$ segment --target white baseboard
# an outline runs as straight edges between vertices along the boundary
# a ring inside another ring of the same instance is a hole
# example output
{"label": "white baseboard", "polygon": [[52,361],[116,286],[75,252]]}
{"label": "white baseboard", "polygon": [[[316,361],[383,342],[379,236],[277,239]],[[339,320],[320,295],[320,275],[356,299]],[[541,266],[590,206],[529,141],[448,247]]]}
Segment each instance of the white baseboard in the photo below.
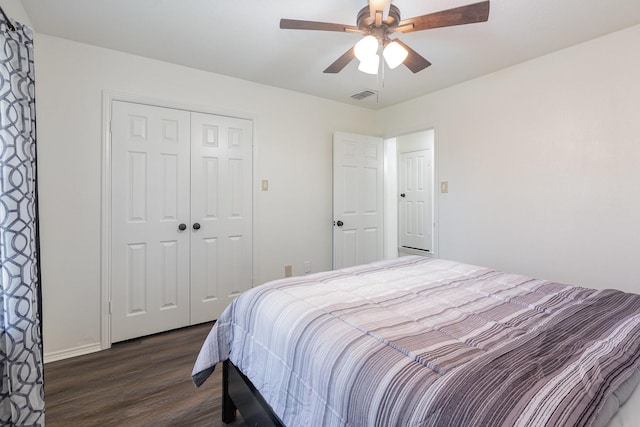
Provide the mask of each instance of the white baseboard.
{"label": "white baseboard", "polygon": [[73,348],[44,354],[44,364],[74,357],[92,353],[97,352],[102,350],[101,343],[94,343]]}

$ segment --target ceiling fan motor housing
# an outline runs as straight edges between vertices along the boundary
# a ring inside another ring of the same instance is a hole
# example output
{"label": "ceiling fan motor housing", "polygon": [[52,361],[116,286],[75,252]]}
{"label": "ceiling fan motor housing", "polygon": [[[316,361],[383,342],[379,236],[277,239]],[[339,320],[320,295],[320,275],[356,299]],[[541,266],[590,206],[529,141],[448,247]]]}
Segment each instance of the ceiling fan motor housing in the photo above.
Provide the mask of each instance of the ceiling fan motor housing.
{"label": "ceiling fan motor housing", "polygon": [[386,40],[390,32],[389,28],[397,27],[400,21],[400,10],[396,6],[392,4],[389,10],[388,17],[381,21],[380,25],[376,25],[376,19],[371,16],[369,6],[365,6],[358,14],[357,19],[357,24],[358,28],[375,37],[382,41]]}

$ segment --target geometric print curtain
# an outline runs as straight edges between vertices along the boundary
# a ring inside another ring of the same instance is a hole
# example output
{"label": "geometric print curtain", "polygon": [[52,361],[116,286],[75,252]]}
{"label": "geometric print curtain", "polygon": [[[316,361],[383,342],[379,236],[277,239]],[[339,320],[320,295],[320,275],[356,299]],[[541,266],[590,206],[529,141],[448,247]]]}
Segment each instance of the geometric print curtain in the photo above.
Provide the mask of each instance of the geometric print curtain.
{"label": "geometric print curtain", "polygon": [[44,426],[44,398],[42,352],[42,341],[40,321],[37,221],[34,72],[33,49],[33,34],[29,28],[0,16],[0,264],[0,372],[2,381],[0,393],[0,426]]}

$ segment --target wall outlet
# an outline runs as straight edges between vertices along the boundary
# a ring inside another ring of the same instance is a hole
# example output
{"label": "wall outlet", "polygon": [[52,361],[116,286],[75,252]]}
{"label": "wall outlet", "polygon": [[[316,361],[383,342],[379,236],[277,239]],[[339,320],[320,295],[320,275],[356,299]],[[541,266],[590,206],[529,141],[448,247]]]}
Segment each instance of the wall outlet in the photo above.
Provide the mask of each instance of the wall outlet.
{"label": "wall outlet", "polygon": [[309,261],[304,261],[304,273],[310,273],[311,271],[311,262]]}
{"label": "wall outlet", "polygon": [[284,273],[285,277],[291,277],[292,275],[292,266],[290,265],[285,265],[284,269]]}

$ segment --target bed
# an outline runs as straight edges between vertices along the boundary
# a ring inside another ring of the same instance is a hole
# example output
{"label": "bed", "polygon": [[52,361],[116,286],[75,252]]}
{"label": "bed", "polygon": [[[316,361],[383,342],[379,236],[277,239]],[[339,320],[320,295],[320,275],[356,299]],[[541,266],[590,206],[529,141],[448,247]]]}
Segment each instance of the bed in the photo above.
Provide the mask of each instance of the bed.
{"label": "bed", "polygon": [[191,374],[195,385],[201,385],[219,363],[223,362],[223,422],[232,421],[237,407],[250,425],[401,426],[635,426],[639,418],[623,404],[628,398],[640,403],[636,386],[640,378],[640,295],[613,290],[596,290],[556,283],[435,258],[408,256],[345,269],[273,281],[245,292],[233,301],[214,325],[199,354]]}

